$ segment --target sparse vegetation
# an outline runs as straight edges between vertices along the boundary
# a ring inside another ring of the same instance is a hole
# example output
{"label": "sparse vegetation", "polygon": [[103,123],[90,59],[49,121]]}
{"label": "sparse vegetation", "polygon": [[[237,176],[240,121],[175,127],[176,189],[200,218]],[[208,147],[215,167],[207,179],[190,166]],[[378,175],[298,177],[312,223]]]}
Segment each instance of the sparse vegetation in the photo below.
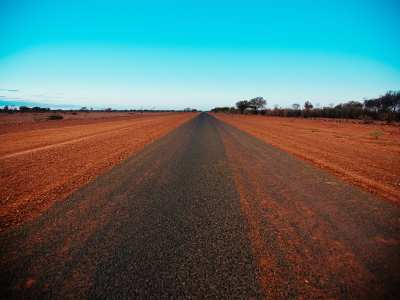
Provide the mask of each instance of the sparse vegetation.
{"label": "sparse vegetation", "polygon": [[372,117],[371,117],[367,115],[364,115],[360,117],[361,120],[363,124],[368,124],[373,123],[373,121]]}
{"label": "sparse vegetation", "polygon": [[375,130],[370,132],[367,134],[375,138],[376,139],[377,139],[381,136],[384,135],[384,132]]}
{"label": "sparse vegetation", "polygon": [[363,103],[356,101],[350,101],[346,103],[342,103],[334,106],[333,102],[326,107],[321,107],[318,103],[314,106],[310,101],[306,101],[302,110],[301,105],[297,103],[292,104],[291,108],[283,108],[276,104],[273,109],[263,109],[267,102],[261,97],[257,97],[250,100],[244,100],[236,102],[236,109],[227,107],[217,107],[211,110],[213,112],[249,114],[249,113],[258,114],[260,108],[262,116],[292,117],[315,118],[355,119],[359,119],[362,123],[366,124],[373,123],[374,120],[380,120],[389,125],[394,121],[400,121],[400,91],[388,91],[386,94],[375,99],[365,99]]}
{"label": "sparse vegetation", "polygon": [[393,134],[395,131],[392,129],[389,129],[386,131],[390,133],[390,135],[394,135]]}
{"label": "sparse vegetation", "polygon": [[52,115],[46,118],[49,120],[58,120],[63,119],[63,116],[57,115]]}
{"label": "sparse vegetation", "polygon": [[236,104],[237,109],[239,110],[240,114],[244,114],[246,110],[250,108],[252,112],[252,113],[257,115],[259,113],[259,109],[263,109],[266,105],[267,104],[266,100],[262,97],[259,96],[252,99],[250,101],[246,100],[238,101]]}

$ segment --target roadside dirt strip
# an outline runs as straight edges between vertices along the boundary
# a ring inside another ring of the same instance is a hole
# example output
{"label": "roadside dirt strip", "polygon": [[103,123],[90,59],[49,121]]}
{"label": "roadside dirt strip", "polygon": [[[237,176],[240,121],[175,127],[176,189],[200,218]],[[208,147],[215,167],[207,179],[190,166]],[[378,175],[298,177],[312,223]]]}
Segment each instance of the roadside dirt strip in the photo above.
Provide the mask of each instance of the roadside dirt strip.
{"label": "roadside dirt strip", "polygon": [[101,175],[50,207],[45,213],[10,230],[0,237],[0,293],[4,299],[51,298],[196,298],[228,298],[273,299],[290,298],[303,299],[329,298],[398,299],[400,294],[400,209],[398,205],[338,180],[335,176],[315,168],[276,148],[207,114],[200,114]]}
{"label": "roadside dirt strip", "polygon": [[6,124],[1,127],[0,136],[0,186],[1,190],[0,199],[0,232],[4,232],[42,213],[55,202],[62,199],[82,185],[124,160],[149,144],[195,116],[196,114],[173,113],[145,115],[132,115],[126,114],[119,120],[111,117],[103,118],[108,113],[98,114],[93,113],[84,119],[75,119],[58,121],[31,123],[25,123],[20,126]]}
{"label": "roadside dirt strip", "polygon": [[[321,119],[314,120],[299,118],[290,118],[274,117],[214,114],[215,117],[295,156],[316,167],[335,175],[343,181],[360,187],[370,192],[400,204],[400,127],[371,124],[355,124],[342,120],[337,120],[343,122],[333,122]],[[376,129],[385,133],[381,138],[375,139],[367,134]]]}

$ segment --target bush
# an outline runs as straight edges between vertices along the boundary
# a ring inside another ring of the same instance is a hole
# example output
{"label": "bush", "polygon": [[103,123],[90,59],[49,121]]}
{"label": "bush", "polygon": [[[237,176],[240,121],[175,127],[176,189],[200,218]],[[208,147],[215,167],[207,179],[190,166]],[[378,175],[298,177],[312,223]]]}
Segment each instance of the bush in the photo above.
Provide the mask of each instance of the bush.
{"label": "bush", "polygon": [[235,114],[239,113],[239,110],[238,110],[233,107],[231,107],[231,109],[229,111],[230,113]]}
{"label": "bush", "polygon": [[369,116],[367,115],[363,115],[365,116],[361,116],[359,117],[363,124],[368,124],[373,123],[373,119]]}
{"label": "bush", "polygon": [[293,115],[293,110],[291,109],[285,109],[283,112],[283,116],[286,117],[293,117],[294,113]]}
{"label": "bush", "polygon": [[384,135],[384,132],[380,131],[376,131],[376,130],[370,132],[367,134],[375,138],[376,139],[377,139],[381,136]]}
{"label": "bush", "polygon": [[310,117],[311,113],[311,110],[309,109],[305,109],[301,110],[301,117],[306,118]]}
{"label": "bush", "polygon": [[63,116],[57,115],[52,115],[46,118],[49,120],[56,120],[63,119]]}

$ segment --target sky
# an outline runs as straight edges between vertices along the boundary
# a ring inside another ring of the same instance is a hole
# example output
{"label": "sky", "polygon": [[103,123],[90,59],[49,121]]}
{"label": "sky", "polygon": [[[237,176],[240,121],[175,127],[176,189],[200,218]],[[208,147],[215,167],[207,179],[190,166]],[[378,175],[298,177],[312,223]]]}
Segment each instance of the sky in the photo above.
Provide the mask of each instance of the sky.
{"label": "sky", "polygon": [[311,1],[251,1],[220,0],[144,1],[27,0],[0,0],[0,105],[35,106],[58,108],[77,108],[84,107],[122,109],[182,109],[187,107],[210,111],[213,107],[234,106],[236,102],[260,96],[267,100],[267,107],[290,107],[294,102],[303,105],[305,101],[324,106],[378,97],[390,90],[400,90],[400,1],[325,0]]}

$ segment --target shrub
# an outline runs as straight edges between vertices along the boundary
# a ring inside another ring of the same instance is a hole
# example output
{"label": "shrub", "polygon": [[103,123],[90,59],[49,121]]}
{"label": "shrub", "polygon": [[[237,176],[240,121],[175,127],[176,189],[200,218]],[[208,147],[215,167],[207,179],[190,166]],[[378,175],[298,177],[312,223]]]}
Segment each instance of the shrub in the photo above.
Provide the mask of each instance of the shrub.
{"label": "shrub", "polygon": [[358,117],[360,118],[363,124],[368,124],[373,123],[373,121],[371,117],[367,115],[362,116]]}
{"label": "shrub", "polygon": [[283,112],[283,116],[286,117],[293,117],[293,110],[291,109],[285,109]]}
{"label": "shrub", "polygon": [[301,111],[301,117],[306,118],[310,117],[311,111],[310,109],[304,109],[302,110]]}
{"label": "shrub", "polygon": [[367,134],[375,138],[376,139],[377,139],[381,136],[384,135],[384,132],[380,131],[376,131],[376,130],[370,132]]}
{"label": "shrub", "polygon": [[390,134],[391,136],[395,131],[392,129],[387,129],[387,130]]}
{"label": "shrub", "polygon": [[49,120],[56,120],[63,119],[63,116],[57,115],[52,115],[46,118]]}
{"label": "shrub", "polygon": [[239,113],[239,110],[238,110],[233,107],[231,107],[229,111],[230,113],[235,114]]}

